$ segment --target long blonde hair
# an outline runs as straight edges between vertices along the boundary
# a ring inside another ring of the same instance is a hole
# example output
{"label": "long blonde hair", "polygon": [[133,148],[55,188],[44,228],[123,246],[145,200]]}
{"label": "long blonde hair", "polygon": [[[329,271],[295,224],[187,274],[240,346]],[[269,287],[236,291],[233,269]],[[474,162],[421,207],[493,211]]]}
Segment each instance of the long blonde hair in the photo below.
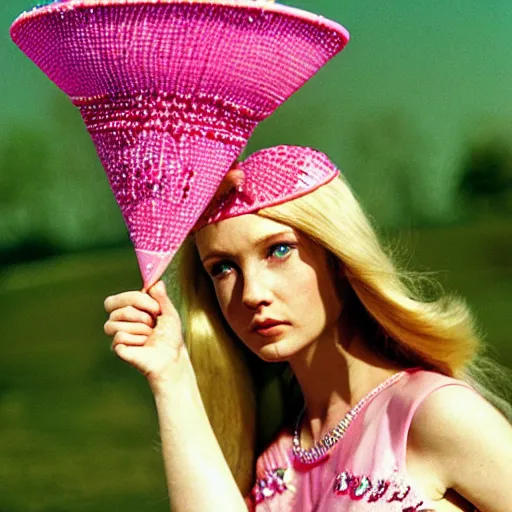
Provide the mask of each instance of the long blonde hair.
{"label": "long blonde hair", "polygon": [[[456,378],[471,380],[468,370],[481,345],[471,314],[462,300],[450,296],[425,297],[423,279],[416,275],[399,271],[384,250],[375,232],[344,179],[339,178],[303,197],[256,212],[260,216],[280,222],[299,230],[327,249],[343,268],[352,293],[352,300],[369,321],[373,322],[380,334],[374,348],[402,365],[419,365]],[[182,248],[178,273],[182,291],[184,324],[187,343],[205,405],[220,444],[242,492],[247,492],[251,484],[254,459],[257,390],[247,364],[247,357],[222,317],[209,279],[202,267],[193,240],[189,240]]]}

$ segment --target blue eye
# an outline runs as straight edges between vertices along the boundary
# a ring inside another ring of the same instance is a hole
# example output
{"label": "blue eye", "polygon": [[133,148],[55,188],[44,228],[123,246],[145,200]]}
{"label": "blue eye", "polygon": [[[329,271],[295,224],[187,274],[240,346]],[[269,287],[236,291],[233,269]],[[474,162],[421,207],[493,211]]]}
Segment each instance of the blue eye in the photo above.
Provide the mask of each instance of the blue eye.
{"label": "blue eye", "polygon": [[220,262],[215,264],[212,268],[210,272],[211,276],[214,277],[222,276],[232,269],[232,265],[227,262],[223,261]]}
{"label": "blue eye", "polygon": [[281,243],[283,244],[278,244],[272,247],[270,251],[270,254],[275,257],[279,259],[281,259],[285,257],[289,254],[291,250],[291,246],[289,244],[285,244]]}

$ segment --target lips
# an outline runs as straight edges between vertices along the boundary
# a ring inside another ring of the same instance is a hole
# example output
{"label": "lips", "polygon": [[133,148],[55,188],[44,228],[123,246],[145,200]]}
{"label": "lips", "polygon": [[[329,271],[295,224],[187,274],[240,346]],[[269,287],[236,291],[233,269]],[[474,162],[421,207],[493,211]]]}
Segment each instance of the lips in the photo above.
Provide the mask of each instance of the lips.
{"label": "lips", "polygon": [[250,329],[252,333],[253,332],[264,335],[271,335],[275,334],[280,331],[280,327],[287,325],[290,325],[286,322],[272,319],[265,319],[265,320],[254,322],[253,323]]}

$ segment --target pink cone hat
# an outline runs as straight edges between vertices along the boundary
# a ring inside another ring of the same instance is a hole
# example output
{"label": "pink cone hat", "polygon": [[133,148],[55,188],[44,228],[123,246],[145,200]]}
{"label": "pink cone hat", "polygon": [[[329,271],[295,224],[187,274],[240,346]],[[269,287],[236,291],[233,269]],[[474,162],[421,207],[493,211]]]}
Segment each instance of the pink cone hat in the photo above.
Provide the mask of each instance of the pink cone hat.
{"label": "pink cone hat", "polygon": [[232,181],[232,186],[215,196],[195,226],[194,232],[207,225],[237,216],[255,212],[264,208],[277,205],[297,198],[310,193],[339,176],[339,171],[326,155],[316,150],[307,147],[289,146],[278,146],[261,150],[248,157],[245,161],[236,164],[226,177]]}
{"label": "pink cone hat", "polygon": [[257,124],[267,117],[345,46],[349,38],[347,31],[338,24],[307,12],[260,0],[60,0],[22,14],[11,27],[11,38],[38,67],[68,95],[80,110],[120,207],[137,254],[145,289],[156,283],[214,195],[223,178],[242,150]]}

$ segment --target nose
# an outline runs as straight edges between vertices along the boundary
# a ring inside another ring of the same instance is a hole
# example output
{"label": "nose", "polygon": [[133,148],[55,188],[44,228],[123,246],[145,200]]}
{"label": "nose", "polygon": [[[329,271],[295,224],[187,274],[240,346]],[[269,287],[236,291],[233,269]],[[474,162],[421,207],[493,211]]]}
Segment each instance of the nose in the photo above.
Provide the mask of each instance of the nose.
{"label": "nose", "polygon": [[264,305],[269,305],[272,300],[272,292],[267,279],[265,277],[262,272],[257,273],[252,272],[243,276],[242,302],[248,309],[255,310]]}

